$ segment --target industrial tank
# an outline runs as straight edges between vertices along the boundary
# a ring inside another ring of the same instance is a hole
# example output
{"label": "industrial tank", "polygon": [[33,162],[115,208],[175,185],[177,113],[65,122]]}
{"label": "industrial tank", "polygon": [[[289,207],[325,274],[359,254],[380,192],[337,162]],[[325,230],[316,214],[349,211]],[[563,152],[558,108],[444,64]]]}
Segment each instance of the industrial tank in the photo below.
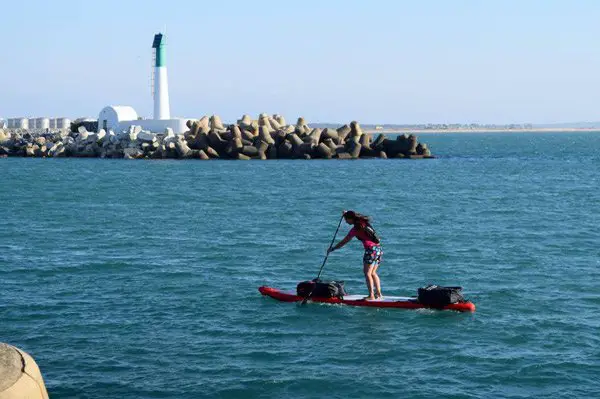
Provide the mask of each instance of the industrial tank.
{"label": "industrial tank", "polygon": [[28,121],[28,129],[33,129],[37,128],[36,118],[29,118]]}
{"label": "industrial tank", "polygon": [[16,118],[15,124],[15,128],[24,129],[28,129],[29,127],[29,123],[27,118]]}
{"label": "industrial tank", "polygon": [[71,128],[70,127],[71,123],[71,120],[67,118],[57,118],[56,123],[56,128],[61,129]]}
{"label": "industrial tank", "polygon": [[36,128],[39,129],[49,129],[49,118],[39,117],[41,118],[36,118]]}

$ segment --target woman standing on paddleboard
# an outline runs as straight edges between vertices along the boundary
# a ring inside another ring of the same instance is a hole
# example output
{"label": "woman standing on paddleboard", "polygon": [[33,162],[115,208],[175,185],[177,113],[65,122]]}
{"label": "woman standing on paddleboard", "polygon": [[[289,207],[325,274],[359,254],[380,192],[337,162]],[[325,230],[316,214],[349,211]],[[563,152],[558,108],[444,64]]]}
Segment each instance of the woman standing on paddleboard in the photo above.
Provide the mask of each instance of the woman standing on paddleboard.
{"label": "woman standing on paddleboard", "polygon": [[370,223],[370,218],[353,211],[346,211],[342,214],[347,224],[354,225],[347,236],[337,244],[329,249],[328,253],[343,247],[354,237],[360,240],[363,244],[365,250],[363,258],[363,269],[369,294],[365,299],[370,300],[381,299],[382,295],[379,277],[377,271],[380,264],[383,253],[380,240]]}

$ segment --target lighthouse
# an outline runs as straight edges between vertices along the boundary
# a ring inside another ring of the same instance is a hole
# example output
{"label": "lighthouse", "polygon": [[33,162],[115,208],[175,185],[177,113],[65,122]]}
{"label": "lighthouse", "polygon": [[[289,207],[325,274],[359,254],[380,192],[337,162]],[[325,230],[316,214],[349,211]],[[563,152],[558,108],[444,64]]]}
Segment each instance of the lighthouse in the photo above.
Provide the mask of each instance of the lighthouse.
{"label": "lighthouse", "polygon": [[154,69],[153,82],[154,114],[154,120],[163,120],[170,119],[170,113],[167,71],[165,54],[166,52],[166,41],[165,36],[161,33],[154,35],[153,46]]}
{"label": "lighthouse", "polygon": [[139,117],[133,107],[121,105],[110,105],[103,108],[100,112],[98,118],[98,131],[102,130],[118,132],[126,132],[133,126],[138,126],[147,131],[154,133],[165,133],[167,128],[175,134],[181,134],[187,131],[187,123],[190,118],[171,118],[170,111],[167,74],[166,59],[166,44],[165,35],[159,33],[154,35],[154,38],[152,47],[153,51],[151,81],[151,91],[154,102],[154,113],[152,119]]}

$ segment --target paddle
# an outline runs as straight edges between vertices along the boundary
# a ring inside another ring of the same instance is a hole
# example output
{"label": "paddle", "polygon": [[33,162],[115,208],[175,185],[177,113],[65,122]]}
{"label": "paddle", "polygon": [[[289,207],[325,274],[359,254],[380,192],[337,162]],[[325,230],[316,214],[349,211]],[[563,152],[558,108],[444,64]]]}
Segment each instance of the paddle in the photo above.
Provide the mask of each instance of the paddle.
{"label": "paddle", "polygon": [[339,221],[338,225],[331,242],[321,267],[318,274],[317,278],[312,281],[315,281],[315,285],[311,291],[303,300],[301,304],[301,305],[305,305],[312,295],[317,281],[319,280],[320,276],[328,258],[329,253],[330,253],[329,249],[333,246],[336,237],[342,222],[344,216],[343,212],[342,215]]}

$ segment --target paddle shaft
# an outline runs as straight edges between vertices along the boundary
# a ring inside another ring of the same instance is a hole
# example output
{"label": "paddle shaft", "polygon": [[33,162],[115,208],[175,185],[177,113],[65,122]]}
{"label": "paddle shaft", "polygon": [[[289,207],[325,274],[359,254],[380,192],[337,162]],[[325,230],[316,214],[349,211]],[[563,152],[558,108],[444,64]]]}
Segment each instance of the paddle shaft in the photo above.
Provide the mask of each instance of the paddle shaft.
{"label": "paddle shaft", "polygon": [[[338,225],[331,242],[326,255],[323,262],[318,274],[318,275],[315,281],[315,287],[316,285],[316,281],[318,281],[328,258],[329,253],[329,249],[333,246],[342,221],[344,216],[343,213],[339,221]],[[303,305],[305,304],[312,295],[314,289],[303,299],[302,304]]]}
{"label": "paddle shaft", "polygon": [[328,258],[329,252],[330,254],[329,249],[331,249],[334,243],[338,232],[341,225],[341,223],[343,219],[343,213],[342,216],[339,221],[338,225],[331,242],[326,255],[323,262],[318,274],[317,279],[318,280],[319,279],[323,269],[325,265]]}

